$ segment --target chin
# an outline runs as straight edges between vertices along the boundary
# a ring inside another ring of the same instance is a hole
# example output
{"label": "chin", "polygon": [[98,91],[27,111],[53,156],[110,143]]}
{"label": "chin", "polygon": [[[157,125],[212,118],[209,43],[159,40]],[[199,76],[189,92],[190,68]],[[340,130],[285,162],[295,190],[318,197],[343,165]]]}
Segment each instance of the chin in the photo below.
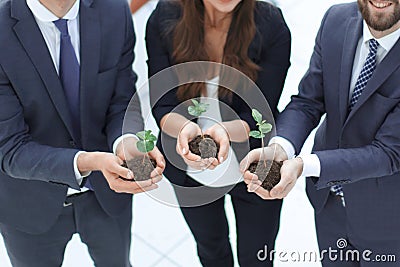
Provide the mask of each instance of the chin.
{"label": "chin", "polygon": [[241,0],[213,0],[209,1],[214,7],[216,9],[220,12],[223,13],[228,13],[232,12],[241,1]]}

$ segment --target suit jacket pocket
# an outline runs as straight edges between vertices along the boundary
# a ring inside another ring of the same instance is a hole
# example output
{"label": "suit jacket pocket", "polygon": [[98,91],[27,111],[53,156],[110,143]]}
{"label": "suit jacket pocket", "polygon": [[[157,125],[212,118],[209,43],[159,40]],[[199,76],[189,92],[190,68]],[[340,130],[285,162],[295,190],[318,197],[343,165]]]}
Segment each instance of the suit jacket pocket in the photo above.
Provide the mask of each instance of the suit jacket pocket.
{"label": "suit jacket pocket", "polygon": [[114,86],[116,82],[117,67],[117,66],[98,73],[97,76],[97,86],[103,88],[107,88],[111,86],[114,87]]}
{"label": "suit jacket pocket", "polygon": [[102,72],[97,73],[97,82],[93,82],[94,85],[93,92],[90,96],[90,108],[93,112],[92,115],[97,117],[101,121],[110,105],[110,102],[114,93],[117,82],[117,71],[119,70],[115,67]]}
{"label": "suit jacket pocket", "polygon": [[342,136],[342,145],[346,148],[363,146],[370,143],[374,140],[376,134],[388,116],[399,102],[400,99],[387,97],[377,92],[375,92],[355,113],[345,126]]}
{"label": "suit jacket pocket", "polygon": [[[377,92],[375,92],[365,104],[365,108],[369,109],[367,110],[369,111],[364,114],[370,114],[369,116],[369,120],[374,119],[378,119],[382,120],[386,118],[387,114],[391,112],[394,107],[400,102],[400,98],[391,98],[383,95]],[[380,123],[376,122],[376,126],[380,125]],[[373,115],[370,113],[374,113],[374,115]]]}
{"label": "suit jacket pocket", "polygon": [[377,99],[377,101],[381,102],[383,104],[390,104],[391,108],[392,107],[399,102],[400,102],[400,98],[395,98],[386,96],[378,92],[376,92],[370,97],[376,97]]}

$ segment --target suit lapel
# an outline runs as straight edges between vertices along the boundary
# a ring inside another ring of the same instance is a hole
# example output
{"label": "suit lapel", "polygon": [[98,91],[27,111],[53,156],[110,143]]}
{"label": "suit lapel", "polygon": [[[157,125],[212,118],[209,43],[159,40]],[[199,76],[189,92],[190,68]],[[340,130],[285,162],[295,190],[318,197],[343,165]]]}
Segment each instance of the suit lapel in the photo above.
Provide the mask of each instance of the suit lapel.
{"label": "suit lapel", "polygon": [[359,15],[350,19],[347,26],[342,55],[340,76],[339,91],[339,102],[340,114],[341,122],[344,123],[348,114],[349,93],[352,74],[353,64],[356,51],[359,40],[362,34],[362,19]]}
{"label": "suit lapel", "polygon": [[358,101],[351,111],[347,121],[351,118],[354,114],[382,84],[400,65],[400,41],[399,39],[383,60],[376,68],[371,78],[368,82]]}
{"label": "suit lapel", "polygon": [[81,111],[82,138],[82,142],[85,142],[85,127],[90,124],[86,121],[87,119],[85,110],[88,106],[87,103],[90,103],[93,98],[92,93],[96,93],[97,75],[99,69],[100,51],[100,44],[101,40],[100,35],[100,21],[98,11],[92,7],[92,0],[81,0],[80,11],[80,41],[81,75],[81,88],[80,95],[81,103],[80,107]]}
{"label": "suit lapel", "polygon": [[12,13],[18,21],[14,27],[14,30],[18,38],[39,74],[52,101],[55,107],[71,136],[74,137],[70,114],[62,86],[46,44],[39,28],[25,1],[12,1]]}

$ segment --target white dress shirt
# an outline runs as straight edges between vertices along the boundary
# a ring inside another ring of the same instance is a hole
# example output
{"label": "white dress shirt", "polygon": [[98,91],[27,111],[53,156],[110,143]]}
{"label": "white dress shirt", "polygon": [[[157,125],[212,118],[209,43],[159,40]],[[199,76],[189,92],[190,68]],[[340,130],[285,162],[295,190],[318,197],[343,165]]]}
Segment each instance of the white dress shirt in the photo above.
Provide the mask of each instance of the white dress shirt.
{"label": "white dress shirt", "polygon": [[[40,0],[26,0],[28,6],[33,14],[42,34],[47,46],[53,61],[57,74],[59,71],[60,45],[60,32],[53,22],[60,19],[38,1]],[[80,62],[80,47],[79,24],[79,10],[80,0],[77,0],[68,12],[63,18],[64,19],[68,20],[68,29],[71,40],[78,62]]]}
{"label": "white dress shirt", "polygon": [[[349,102],[352,95],[359,75],[362,69],[369,52],[369,46],[368,41],[371,39],[376,39],[380,45],[378,48],[376,58],[378,64],[381,62],[398,40],[400,36],[400,29],[397,30],[390,34],[378,39],[373,37],[372,33],[370,31],[368,26],[364,20],[363,23],[363,34],[358,43],[353,64],[351,83],[349,90]],[[303,163],[303,169],[302,176],[309,176],[318,177],[320,176],[321,166],[319,158],[316,154],[306,154],[301,156]],[[295,150],[293,146],[289,141],[282,137],[276,136],[270,140],[270,144],[275,143],[280,144],[287,154],[289,159],[295,157]]]}
{"label": "white dress shirt", "polygon": [[[227,158],[213,170],[206,169],[204,170],[198,170],[194,169],[189,166],[187,168],[187,175],[202,184],[211,187],[222,187],[232,185],[237,183],[243,181],[243,177],[240,171],[239,163],[231,146],[228,152]],[[218,98],[218,92],[219,76],[218,76],[206,82],[207,96],[201,96],[200,103],[209,104],[209,108],[198,118],[197,123],[203,132],[212,126],[217,123],[222,122],[222,118],[220,110],[220,102]]]}
{"label": "white dress shirt", "polygon": [[[60,19],[37,0],[26,0],[28,6],[33,14],[48,48],[50,54],[56,71],[59,73],[60,47],[60,32],[53,22]],[[79,12],[80,0],[76,0],[74,4],[63,18],[67,20],[68,30],[78,63],[80,63],[80,46],[79,23]],[[77,159],[79,155],[85,151],[80,151],[74,156],[73,166],[76,178],[78,183],[81,184],[84,177],[88,176],[91,172],[80,173],[77,166]],[[114,142],[113,147],[114,154],[118,144],[122,141],[123,138],[131,136],[136,137],[134,134],[128,134],[120,137]],[[88,190],[85,186],[80,191],[69,188],[67,194],[69,195]]]}

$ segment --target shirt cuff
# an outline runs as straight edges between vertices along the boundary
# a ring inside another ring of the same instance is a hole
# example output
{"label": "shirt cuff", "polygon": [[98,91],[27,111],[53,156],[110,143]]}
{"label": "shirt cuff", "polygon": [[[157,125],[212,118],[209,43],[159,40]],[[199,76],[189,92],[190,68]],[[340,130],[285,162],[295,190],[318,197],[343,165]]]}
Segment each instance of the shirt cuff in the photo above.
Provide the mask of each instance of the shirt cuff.
{"label": "shirt cuff", "polygon": [[315,154],[309,154],[305,155],[301,155],[299,156],[303,161],[303,171],[301,175],[301,176],[310,177],[318,177],[320,176],[321,166],[320,161],[317,155]]}
{"label": "shirt cuff", "polygon": [[275,136],[270,140],[269,145],[276,143],[277,144],[281,146],[286,153],[286,154],[289,160],[290,159],[294,158],[295,154],[295,150],[293,144],[292,146],[291,142],[284,138],[279,136]]}
{"label": "shirt cuff", "polygon": [[116,154],[116,150],[120,142],[125,138],[129,137],[133,137],[137,139],[138,140],[140,139],[134,134],[132,134],[128,133],[130,134],[125,134],[116,139],[113,144],[113,153]]}
{"label": "shirt cuff", "polygon": [[76,179],[79,185],[81,185],[83,178],[89,176],[91,173],[91,171],[86,172],[82,173],[79,170],[77,164],[77,160],[79,155],[86,152],[82,151],[80,151],[75,154],[73,162],[73,166]]}

